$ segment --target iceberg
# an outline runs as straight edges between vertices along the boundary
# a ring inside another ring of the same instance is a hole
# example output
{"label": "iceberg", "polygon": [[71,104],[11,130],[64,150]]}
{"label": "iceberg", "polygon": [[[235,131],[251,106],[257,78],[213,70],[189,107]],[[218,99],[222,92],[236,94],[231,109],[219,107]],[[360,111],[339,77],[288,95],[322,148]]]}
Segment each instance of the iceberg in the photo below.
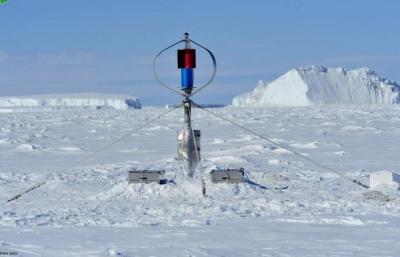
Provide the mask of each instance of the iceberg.
{"label": "iceberg", "polygon": [[373,71],[368,68],[363,68],[351,70],[347,70],[343,68],[328,68],[321,66],[310,66],[308,67],[292,69],[277,79],[269,83],[260,80],[257,87],[251,92],[234,97],[232,105],[237,106],[301,106],[324,105],[347,104],[396,104],[400,103],[400,85],[393,81],[380,77]]}
{"label": "iceberg", "polygon": [[102,108],[106,107],[113,108],[117,110],[137,109],[141,109],[141,103],[139,98],[131,96],[101,94],[69,94],[67,95],[61,94],[59,95],[37,95],[31,96],[9,97],[0,97],[0,108],[19,108],[28,107],[33,108],[38,107],[61,108]]}

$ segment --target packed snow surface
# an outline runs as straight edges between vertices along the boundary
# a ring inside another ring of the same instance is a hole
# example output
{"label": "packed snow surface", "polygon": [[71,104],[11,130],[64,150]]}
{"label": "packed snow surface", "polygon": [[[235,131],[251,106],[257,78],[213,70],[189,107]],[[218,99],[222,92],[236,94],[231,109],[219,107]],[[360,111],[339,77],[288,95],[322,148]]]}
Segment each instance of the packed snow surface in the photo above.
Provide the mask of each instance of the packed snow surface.
{"label": "packed snow surface", "polygon": [[[391,188],[382,188],[378,191],[361,188],[344,177],[355,178],[368,184],[369,174],[384,170],[398,172],[400,165],[400,105],[375,106],[252,108],[225,107],[211,110],[292,148],[304,155],[332,168],[337,172],[327,171],[299,158],[291,152],[273,145],[212,116],[200,109],[192,110],[194,128],[202,131],[201,154],[203,159],[194,179],[186,180],[176,156],[176,132],[183,124],[183,110],[179,108],[142,128],[144,122],[166,111],[164,107],[147,107],[140,110],[88,109],[41,109],[0,113],[0,252],[15,252],[20,256],[83,256],[320,256],[397,256],[400,251],[400,192]],[[130,168],[145,169],[164,169],[171,182],[165,185],[151,184],[127,184],[127,172]],[[251,183],[236,184],[210,184],[209,173],[215,167],[244,168]],[[48,183],[13,202],[5,203],[8,198],[43,180]],[[205,179],[207,197],[202,197],[200,177]],[[123,140],[118,140],[124,135],[131,135]],[[105,150],[92,156],[99,149]]]}
{"label": "packed snow surface", "polygon": [[141,103],[138,97],[117,95],[99,94],[75,94],[65,95],[59,94],[61,95],[38,95],[32,96],[10,97],[0,97],[0,108],[25,108],[27,107],[32,108],[39,107],[62,108],[68,108],[72,107],[77,108],[95,108],[110,107],[119,110],[125,110],[130,108],[139,109],[141,108]]}
{"label": "packed snow surface", "polygon": [[301,106],[322,105],[345,104],[395,104],[400,103],[400,86],[395,82],[380,77],[373,71],[367,68],[363,68],[352,70],[346,70],[343,68],[329,68],[317,66],[311,66],[309,67],[292,69],[277,79],[269,83],[259,81],[258,86],[251,92],[233,98],[233,106],[269,106],[273,105],[284,106]]}

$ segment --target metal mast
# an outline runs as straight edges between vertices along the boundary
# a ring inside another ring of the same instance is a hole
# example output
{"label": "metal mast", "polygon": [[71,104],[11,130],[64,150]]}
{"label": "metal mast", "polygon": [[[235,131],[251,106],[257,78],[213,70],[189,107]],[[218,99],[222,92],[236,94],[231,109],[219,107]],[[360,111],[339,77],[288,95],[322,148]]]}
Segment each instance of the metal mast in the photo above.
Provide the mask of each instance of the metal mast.
{"label": "metal mast", "polygon": [[[189,38],[189,33],[184,33],[184,38],[181,40],[169,46],[157,54],[153,63],[153,70],[156,80],[164,87],[184,97],[183,98],[182,104],[184,111],[184,125],[182,129],[178,131],[178,144],[177,148],[178,154],[178,160],[181,160],[186,174],[187,176],[192,177],[197,166],[201,159],[200,152],[200,130],[193,130],[191,122],[191,109],[194,102],[189,98],[199,91],[211,84],[215,77],[217,68],[216,60],[212,52],[208,49]],[[180,91],[173,88],[162,82],[158,76],[156,69],[158,58],[166,51],[179,44],[184,42],[184,49],[177,49],[177,61],[181,74],[181,84]],[[209,54],[212,60],[213,70],[212,74],[208,81],[194,90],[194,70],[196,67],[196,49],[192,49],[192,44],[196,45]]]}
{"label": "metal mast", "polygon": [[194,74],[193,70],[196,66],[195,49],[192,49],[188,33],[184,33],[184,37],[185,49],[178,49],[178,66],[181,70],[181,88],[184,92],[184,99],[182,103],[184,111],[184,126],[182,130],[178,131],[178,159],[182,160],[186,174],[190,177],[192,177],[197,166],[200,161],[200,147],[195,143],[200,141],[200,131],[196,129],[197,139],[192,128],[191,119],[191,109],[192,105],[190,97],[193,90]]}

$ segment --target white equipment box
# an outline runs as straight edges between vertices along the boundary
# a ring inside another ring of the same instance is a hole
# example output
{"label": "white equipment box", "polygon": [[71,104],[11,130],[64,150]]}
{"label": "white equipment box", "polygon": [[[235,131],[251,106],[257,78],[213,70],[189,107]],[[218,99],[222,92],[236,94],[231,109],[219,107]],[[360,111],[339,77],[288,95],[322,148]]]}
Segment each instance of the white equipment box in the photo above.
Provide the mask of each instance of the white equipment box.
{"label": "white equipment box", "polygon": [[382,185],[386,185],[391,187],[395,187],[398,189],[400,185],[400,175],[398,174],[387,171],[380,171],[382,172],[378,172],[370,174],[370,188],[375,190],[378,186]]}

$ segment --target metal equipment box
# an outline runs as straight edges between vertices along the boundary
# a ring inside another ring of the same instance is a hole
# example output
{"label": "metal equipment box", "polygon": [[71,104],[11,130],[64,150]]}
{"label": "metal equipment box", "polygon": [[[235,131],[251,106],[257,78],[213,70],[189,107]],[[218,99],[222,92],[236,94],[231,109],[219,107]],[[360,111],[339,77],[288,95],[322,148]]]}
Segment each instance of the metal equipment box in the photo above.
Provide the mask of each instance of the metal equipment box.
{"label": "metal equipment box", "polygon": [[239,183],[243,182],[244,172],[244,168],[239,168],[241,169],[214,169],[210,172],[211,182],[214,183]]}
{"label": "metal equipment box", "polygon": [[155,182],[161,184],[162,184],[163,180],[162,177],[165,172],[165,170],[139,170],[133,169],[128,171],[128,182],[131,183],[150,183]]}

